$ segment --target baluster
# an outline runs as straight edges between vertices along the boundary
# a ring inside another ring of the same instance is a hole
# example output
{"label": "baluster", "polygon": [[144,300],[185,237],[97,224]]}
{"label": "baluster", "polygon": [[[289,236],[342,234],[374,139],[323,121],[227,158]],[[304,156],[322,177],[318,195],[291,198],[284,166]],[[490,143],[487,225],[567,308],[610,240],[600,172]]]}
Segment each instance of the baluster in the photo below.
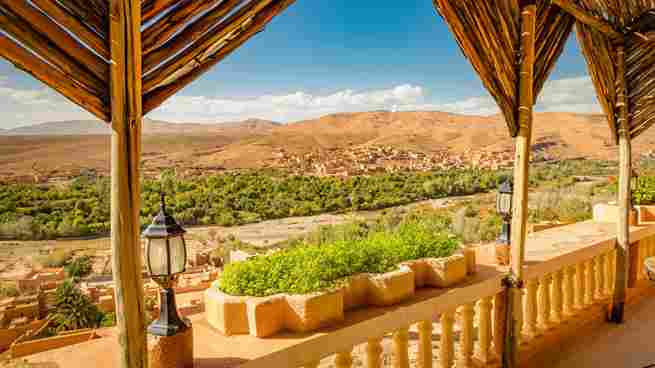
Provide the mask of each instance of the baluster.
{"label": "baluster", "polygon": [[563,272],[561,270],[554,273],[552,288],[552,300],[551,321],[556,324],[562,323],[562,300]]}
{"label": "baluster", "polygon": [[568,318],[575,315],[574,302],[575,298],[574,291],[574,282],[576,270],[575,267],[569,267],[564,270],[565,281],[564,279],[564,309],[563,307],[564,316]]}
{"label": "baluster", "polygon": [[640,256],[639,267],[639,279],[647,279],[647,273],[644,265],[645,261],[648,257],[648,250],[650,246],[649,243],[651,242],[647,239],[644,239],[639,242],[639,252]]}
{"label": "baluster", "polygon": [[460,337],[461,350],[457,364],[457,368],[467,368],[472,367],[472,362],[474,343],[474,314],[475,312],[473,303],[462,305],[459,312],[461,327],[462,329]]}
{"label": "baluster", "polygon": [[520,289],[516,289],[510,289],[509,291],[513,298],[517,298],[519,300],[515,300],[513,304],[518,307],[517,310],[512,310],[513,317],[515,321],[514,327],[515,327],[514,335],[515,337],[514,343],[517,350],[522,342],[523,313],[523,294],[524,292],[522,288]]}
{"label": "baluster", "polygon": [[594,270],[594,264],[593,260],[589,260],[585,262],[586,275],[585,273],[586,278],[585,289],[585,305],[592,305],[594,302],[595,281]]}
{"label": "baluster", "polygon": [[585,280],[584,263],[578,263],[575,267],[576,274],[575,277],[575,307],[578,311],[584,309],[585,305]]}
{"label": "baluster", "polygon": [[418,358],[418,368],[431,368],[432,366],[433,355],[432,348],[432,334],[433,328],[432,321],[423,321],[418,324],[419,335]]}
{"label": "baluster", "polygon": [[393,334],[393,368],[409,368],[408,341],[409,336],[409,332],[407,328],[402,328],[404,329],[400,329]]}
{"label": "baluster", "polygon": [[335,359],[335,364],[336,368],[352,368],[353,359],[352,358],[352,347],[350,350],[337,353]]}
{"label": "baluster", "polygon": [[545,275],[540,282],[539,291],[538,316],[538,326],[540,330],[544,331],[550,329],[551,307],[550,295],[551,275]]}
{"label": "baluster", "polygon": [[596,299],[604,299],[604,273],[603,275],[604,270],[603,263],[604,255],[600,254],[598,257],[594,258],[595,263],[596,287],[595,295]]}
{"label": "baluster", "polygon": [[476,355],[476,359],[485,365],[491,361],[491,348],[492,328],[491,323],[492,313],[492,297],[487,297],[481,299],[478,303],[479,326],[478,331],[479,349]]}
{"label": "baluster", "polygon": [[611,267],[612,263],[611,259],[613,253],[609,252],[605,254],[603,266],[604,270],[604,278],[605,276],[604,285],[604,294],[608,297],[612,295],[613,286],[612,283],[612,271]]}
{"label": "baluster", "polygon": [[504,344],[505,332],[505,324],[507,303],[506,302],[506,292],[502,292],[494,295],[493,310],[493,348],[496,358],[500,359],[502,356]]}
{"label": "baluster", "polygon": [[442,328],[441,344],[440,349],[440,368],[451,368],[454,362],[454,335],[453,331],[454,323],[454,312],[447,312],[442,314],[440,320]]}
{"label": "baluster", "polygon": [[526,336],[528,340],[532,339],[538,335],[537,322],[538,315],[537,306],[538,301],[537,299],[539,283],[538,284],[538,279],[532,279],[527,281],[526,288],[526,296],[524,316],[524,331]]}
{"label": "baluster", "polygon": [[383,359],[382,358],[383,351],[382,344],[382,338],[370,339],[367,344],[366,348],[367,362],[367,368],[382,368]]}
{"label": "baluster", "polygon": [[616,249],[612,249],[610,257],[611,261],[610,269],[611,267],[611,279],[612,291],[614,291],[615,287],[616,281],[617,253]]}

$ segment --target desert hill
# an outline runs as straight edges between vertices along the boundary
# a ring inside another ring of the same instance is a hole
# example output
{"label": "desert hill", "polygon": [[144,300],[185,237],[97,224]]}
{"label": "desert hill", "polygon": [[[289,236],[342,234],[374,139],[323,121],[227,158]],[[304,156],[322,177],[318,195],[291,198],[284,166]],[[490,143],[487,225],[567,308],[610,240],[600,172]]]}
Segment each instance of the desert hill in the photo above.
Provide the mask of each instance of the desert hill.
{"label": "desert hill", "polygon": [[[472,152],[484,152],[492,157],[496,155],[511,156],[513,145],[501,116],[484,117],[459,115],[440,112],[374,112],[332,114],[318,119],[282,124],[259,120],[219,124],[180,124],[152,121],[144,122],[143,155],[144,172],[153,174],[164,168],[174,168],[194,174],[199,174],[229,169],[281,166],[281,158],[303,162],[305,156],[316,153],[316,160],[330,159],[336,155],[357,155],[375,147],[385,147],[407,152],[398,155],[466,155]],[[109,173],[109,138],[106,134],[48,135],[15,134],[24,130],[12,130],[0,137],[0,179],[26,181],[50,177],[75,175],[83,168],[94,168],[102,174]],[[609,131],[604,116],[567,113],[536,113],[535,117],[534,150],[550,158],[565,158],[584,157],[600,159],[616,159],[617,148],[610,144]],[[655,130],[651,130],[636,140],[633,147],[637,155],[651,151],[655,140]],[[32,128],[41,134],[49,132],[63,123]]]}
{"label": "desert hill", "polygon": [[[251,119],[239,122],[231,122],[216,124],[178,123],[174,123],[149,119],[145,118],[143,124],[143,133],[147,135],[178,134],[235,134],[239,136],[246,134],[261,133],[266,133],[279,124],[275,122],[257,119]],[[0,135],[25,136],[37,135],[46,136],[87,135],[109,135],[111,132],[108,124],[98,120],[72,120],[66,121],[50,122],[4,130],[0,128]]]}

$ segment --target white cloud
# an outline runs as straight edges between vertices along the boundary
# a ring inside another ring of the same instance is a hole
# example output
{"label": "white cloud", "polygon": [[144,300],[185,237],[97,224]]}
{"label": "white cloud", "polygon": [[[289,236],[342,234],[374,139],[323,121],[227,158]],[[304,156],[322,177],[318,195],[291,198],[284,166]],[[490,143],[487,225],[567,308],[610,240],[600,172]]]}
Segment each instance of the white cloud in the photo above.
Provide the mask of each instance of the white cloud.
{"label": "white cloud", "polygon": [[7,129],[24,125],[29,125],[49,121],[75,120],[78,119],[93,119],[93,116],[55,92],[45,87],[32,89],[12,87],[7,77],[0,76],[0,122],[2,122],[1,128]]}
{"label": "white cloud", "polygon": [[593,84],[590,77],[582,77],[554,80],[547,82],[537,102],[537,111],[551,111],[566,112],[589,113],[602,113],[601,108],[597,100]]}
{"label": "white cloud", "polygon": [[249,99],[238,99],[216,98],[201,96],[175,96],[151,114],[151,118],[158,119],[180,121],[213,122],[218,121],[235,121],[252,117],[286,122],[316,117],[332,113],[343,112],[366,111],[370,110],[400,108],[422,104],[427,96],[423,87],[406,84],[388,89],[359,92],[349,89],[339,91],[325,95],[315,95],[300,91],[285,95],[266,95]]}
{"label": "white cloud", "polygon": [[[424,86],[404,84],[388,89],[361,91],[346,89],[323,95],[317,95],[302,91],[281,95],[263,95],[258,97],[238,99],[234,98],[180,95],[175,96],[148,116],[152,118],[180,122],[210,122],[235,121],[251,118],[259,118],[287,122],[319,117],[330,113],[380,110],[380,109],[397,111],[420,110],[444,111],[472,115],[493,115],[499,111],[493,99],[488,95],[471,97],[454,101],[442,100],[430,95]],[[90,119],[92,116],[46,87],[33,89],[13,87],[6,76],[0,75],[0,119],[3,123],[2,129],[48,121],[83,119]],[[588,76],[548,81],[536,106],[536,111],[561,111],[587,113],[601,111],[596,99],[591,81]]]}

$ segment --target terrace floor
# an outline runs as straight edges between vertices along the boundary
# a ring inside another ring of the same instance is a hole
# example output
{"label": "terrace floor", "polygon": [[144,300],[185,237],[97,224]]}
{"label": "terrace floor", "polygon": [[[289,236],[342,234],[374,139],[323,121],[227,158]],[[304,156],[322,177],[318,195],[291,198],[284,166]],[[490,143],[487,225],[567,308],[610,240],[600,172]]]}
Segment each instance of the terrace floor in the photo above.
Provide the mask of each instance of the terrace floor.
{"label": "terrace floor", "polygon": [[[396,306],[385,308],[374,308],[348,313],[344,324],[335,328],[304,335],[287,334],[274,338],[260,339],[245,335],[228,337],[222,336],[209,327],[202,314],[191,317],[194,327],[194,350],[196,358],[196,368],[232,368],[244,363],[248,366],[278,367],[292,365],[281,358],[289,356],[289,352],[302,353],[301,346],[317,348],[328,341],[328,335],[339,335],[340,331],[351,330],[364,335],[362,321],[397,319],[399,315],[423,308],[429,300],[457,291],[453,289],[421,289],[412,301]],[[606,325],[587,336],[580,336],[576,343],[552,357],[550,367],[627,367],[643,368],[650,363],[655,363],[655,346],[652,342],[655,331],[655,299],[648,299],[629,310],[626,325]],[[556,268],[576,252],[585,248],[610,247],[614,246],[616,225],[589,221],[531,234],[526,245],[526,262],[530,267],[526,277],[533,273]],[[33,355],[26,358],[29,362],[44,363],[44,367],[86,368],[90,367],[105,368],[118,366],[116,361],[118,346],[114,338],[104,338],[76,345]],[[486,288],[500,288],[500,282],[506,271],[484,260],[490,256],[483,253],[478,256],[479,272],[460,287],[482,285]],[[631,228],[632,240],[655,234],[655,226]]]}

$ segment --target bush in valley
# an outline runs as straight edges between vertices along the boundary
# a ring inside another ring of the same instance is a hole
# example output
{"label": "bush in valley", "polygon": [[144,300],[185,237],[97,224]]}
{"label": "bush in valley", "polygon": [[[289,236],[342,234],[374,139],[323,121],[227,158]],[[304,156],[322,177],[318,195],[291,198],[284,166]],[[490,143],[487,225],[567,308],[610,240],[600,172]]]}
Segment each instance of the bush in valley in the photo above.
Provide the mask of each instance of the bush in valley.
{"label": "bush in valley", "polygon": [[88,296],[84,295],[77,285],[71,280],[67,280],[57,288],[55,295],[55,312],[53,316],[53,321],[57,332],[81,329],[86,328],[94,328],[99,326],[103,318],[103,314]]}
{"label": "bush in valley", "polygon": [[[248,260],[227,265],[219,281],[219,288],[226,293],[234,295],[266,296],[281,293],[303,294],[337,287],[347,277],[361,273],[383,273],[396,269],[400,262],[429,257],[438,258],[452,255],[459,246],[459,240],[449,232],[446,225],[448,220],[428,218],[415,218],[409,216],[392,230],[380,230],[373,228],[361,235],[355,235],[348,239],[325,242],[320,238],[316,244],[305,243],[264,256],[259,255]],[[355,223],[354,227],[363,226]]]}
{"label": "bush in valley", "polygon": [[635,205],[651,205],[655,204],[655,176],[640,176],[637,181],[637,187],[633,194]]}
{"label": "bush in valley", "polygon": [[112,327],[116,325],[117,323],[116,314],[113,312],[108,312],[110,313],[105,313],[102,318],[100,325],[100,327]]}
{"label": "bush in valley", "polygon": [[63,249],[58,249],[47,255],[43,256],[38,256],[36,259],[36,263],[43,267],[51,268],[55,268],[64,267],[69,261],[72,257],[71,251]]}
{"label": "bush in valley", "polygon": [[[376,210],[415,202],[420,200],[472,194],[494,190],[498,181],[498,172],[474,169],[454,169],[422,173],[406,172],[344,178],[289,175],[283,172],[269,171],[243,172],[183,179],[168,171],[162,175],[162,180],[142,179],[142,197],[141,224],[148,224],[159,209],[159,193],[163,185],[169,195],[167,202],[169,209],[183,225],[214,225],[231,226],[271,219],[355,210]],[[0,185],[0,238],[17,239],[47,239],[108,233],[110,228],[109,178],[81,178],[66,186],[43,186],[20,184]]]}
{"label": "bush in valley", "polygon": [[0,285],[0,298],[16,297],[20,294],[15,284],[13,283],[8,283],[10,284]]}
{"label": "bush in valley", "polygon": [[85,277],[89,275],[92,271],[92,262],[90,257],[86,255],[78,257],[70,262],[65,266],[65,270],[68,276],[68,277],[77,279]]}

